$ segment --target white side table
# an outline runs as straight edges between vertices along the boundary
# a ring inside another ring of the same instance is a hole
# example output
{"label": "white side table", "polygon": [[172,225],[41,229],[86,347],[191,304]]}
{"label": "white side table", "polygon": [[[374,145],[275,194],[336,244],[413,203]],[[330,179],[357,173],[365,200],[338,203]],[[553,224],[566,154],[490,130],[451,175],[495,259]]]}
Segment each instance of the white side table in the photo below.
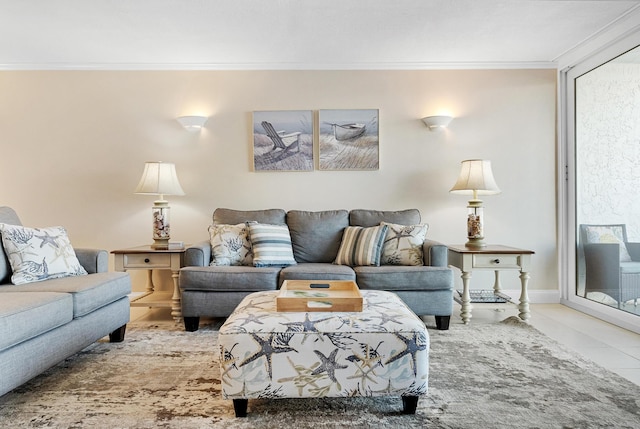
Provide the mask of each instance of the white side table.
{"label": "white side table", "polygon": [[[182,319],[181,307],[181,297],[179,285],[179,271],[184,265],[184,253],[187,246],[165,249],[155,249],[148,245],[125,249],[113,250],[116,271],[147,270],[148,274],[145,292],[131,297],[131,307],[160,307],[171,308],[171,315],[177,323]],[[173,291],[169,293],[160,293],[155,291],[152,274],[154,270],[170,270],[172,274],[173,286]]]}
{"label": "white side table", "polygon": [[527,287],[530,276],[529,272],[533,251],[498,245],[488,245],[482,248],[475,249],[460,245],[448,245],[448,258],[449,264],[461,270],[463,286],[461,317],[464,324],[468,324],[472,316],[469,289],[472,270],[493,270],[495,274],[494,292],[499,293],[501,288],[499,275],[501,271],[520,271],[521,291],[519,306],[519,317],[523,320],[528,320],[530,316]]}

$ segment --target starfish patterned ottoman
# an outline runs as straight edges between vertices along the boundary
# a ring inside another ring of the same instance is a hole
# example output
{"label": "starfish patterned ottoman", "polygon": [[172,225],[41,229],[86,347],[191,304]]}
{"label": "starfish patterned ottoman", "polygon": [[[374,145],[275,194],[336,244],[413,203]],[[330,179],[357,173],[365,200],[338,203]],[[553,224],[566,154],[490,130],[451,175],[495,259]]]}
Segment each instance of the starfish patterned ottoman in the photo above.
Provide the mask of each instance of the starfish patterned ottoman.
{"label": "starfish patterned ottoman", "polygon": [[233,399],[236,417],[246,417],[248,399],[257,398],[269,399],[290,398],[371,396],[396,395],[402,397],[404,413],[411,414],[415,413],[419,396],[427,395],[428,386],[428,369],[429,335],[424,324],[393,292],[362,290],[363,312],[276,312],[276,298],[278,291],[257,292],[246,297],[220,328],[218,338],[223,399]]}

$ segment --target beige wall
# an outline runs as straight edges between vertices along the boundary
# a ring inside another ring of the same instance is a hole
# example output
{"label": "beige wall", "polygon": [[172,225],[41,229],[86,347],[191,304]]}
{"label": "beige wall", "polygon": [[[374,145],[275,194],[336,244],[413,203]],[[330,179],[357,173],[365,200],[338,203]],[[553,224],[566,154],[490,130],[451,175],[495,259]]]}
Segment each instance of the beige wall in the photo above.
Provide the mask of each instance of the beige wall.
{"label": "beige wall", "polygon": [[[0,170],[0,204],[16,208],[25,224],[32,226],[66,225],[74,245],[112,249],[150,243],[150,208],[154,197],[133,194],[146,160],[175,162],[186,197],[169,197],[172,208],[172,239],[190,242],[206,239],[212,209],[220,206],[243,209],[276,208],[313,210],[362,208],[395,209],[418,207],[431,227],[429,236],[446,243],[465,242],[466,197],[449,194],[463,158],[490,158],[502,194],[485,198],[485,234],[490,242],[535,249],[531,289],[557,290],[555,171],[555,70],[459,70],[455,71],[215,71],[166,72],[80,71],[0,72],[0,145],[3,160]],[[380,138],[380,170],[374,171],[252,172],[252,110],[343,109],[379,108]],[[176,116],[200,113],[211,117],[201,134],[187,133],[175,120]],[[456,118],[444,133],[429,132],[419,118],[447,111]],[[474,274],[473,288],[490,288],[491,273]],[[516,289],[516,275],[503,276],[504,289]]]}

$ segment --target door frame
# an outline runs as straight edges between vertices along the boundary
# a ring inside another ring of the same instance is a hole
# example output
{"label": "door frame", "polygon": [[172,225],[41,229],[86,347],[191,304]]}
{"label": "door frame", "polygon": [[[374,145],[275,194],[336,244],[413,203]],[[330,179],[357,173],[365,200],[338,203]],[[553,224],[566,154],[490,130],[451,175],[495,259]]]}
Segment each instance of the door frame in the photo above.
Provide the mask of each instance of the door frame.
{"label": "door frame", "polygon": [[558,141],[557,171],[558,183],[558,224],[559,268],[558,279],[560,286],[560,303],[600,319],[640,334],[640,316],[622,311],[587,299],[576,294],[576,257],[577,249],[576,230],[576,178],[575,105],[575,79],[635,47],[640,45],[640,31],[624,36],[577,62],[558,71]]}

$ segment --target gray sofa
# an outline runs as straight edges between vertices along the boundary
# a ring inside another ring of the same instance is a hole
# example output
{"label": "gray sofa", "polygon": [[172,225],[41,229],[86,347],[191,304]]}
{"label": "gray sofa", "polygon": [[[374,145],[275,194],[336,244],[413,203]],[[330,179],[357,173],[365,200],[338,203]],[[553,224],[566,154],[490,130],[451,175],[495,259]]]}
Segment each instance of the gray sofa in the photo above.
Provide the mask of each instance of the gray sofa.
{"label": "gray sofa", "polygon": [[[4,394],[86,347],[99,339],[108,335],[112,342],[123,341],[130,312],[128,295],[132,289],[128,273],[108,273],[108,254],[105,250],[83,249],[74,249],[79,262],[89,274],[85,275],[52,279],[19,285],[11,284],[11,269],[2,245],[0,243],[0,395]],[[20,221],[14,210],[8,207],[0,207],[0,223],[20,225]]]}
{"label": "gray sofa", "polygon": [[185,253],[185,267],[181,269],[179,278],[182,295],[182,311],[186,331],[197,331],[200,317],[228,317],[244,297],[253,292],[278,289],[285,280],[354,280],[361,289],[384,290],[394,292],[418,315],[434,315],[438,329],[448,329],[453,307],[453,275],[447,260],[448,254],[446,245],[426,239],[423,246],[423,266],[382,265],[378,266],[350,266],[333,264],[340,246],[344,229],[348,226],[360,226],[367,227],[379,225],[381,221],[404,225],[415,225],[421,222],[420,212],[416,209],[397,211],[353,210],[336,210],[315,212],[294,210],[289,212],[279,209],[244,211],[219,208],[213,212],[213,223],[233,225],[251,221],[268,224],[288,225],[296,264],[283,267],[224,266],[210,266],[212,255],[210,241],[204,241],[188,248]]}

